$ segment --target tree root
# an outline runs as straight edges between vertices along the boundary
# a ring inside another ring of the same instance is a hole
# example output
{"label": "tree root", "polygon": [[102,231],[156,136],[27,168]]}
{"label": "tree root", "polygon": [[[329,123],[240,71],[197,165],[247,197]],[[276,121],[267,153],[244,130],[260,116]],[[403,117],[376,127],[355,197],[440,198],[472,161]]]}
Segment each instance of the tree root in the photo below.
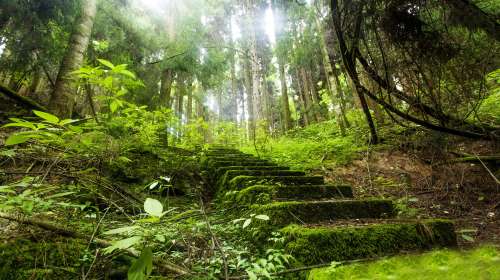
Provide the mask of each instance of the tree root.
{"label": "tree root", "polygon": [[[73,238],[88,240],[90,238],[83,234],[77,232],[49,222],[35,219],[18,215],[14,215],[0,212],[0,218],[16,222],[22,224],[34,226],[38,227],[42,229],[47,230],[62,236]],[[154,258],[153,262],[158,268],[175,273],[179,275],[185,275],[192,273],[188,270],[175,264],[159,258]],[[107,247],[113,244],[109,241],[98,238],[92,238],[94,243],[101,247]],[[133,249],[127,249],[122,251],[131,257],[138,258],[140,255],[140,253]]]}

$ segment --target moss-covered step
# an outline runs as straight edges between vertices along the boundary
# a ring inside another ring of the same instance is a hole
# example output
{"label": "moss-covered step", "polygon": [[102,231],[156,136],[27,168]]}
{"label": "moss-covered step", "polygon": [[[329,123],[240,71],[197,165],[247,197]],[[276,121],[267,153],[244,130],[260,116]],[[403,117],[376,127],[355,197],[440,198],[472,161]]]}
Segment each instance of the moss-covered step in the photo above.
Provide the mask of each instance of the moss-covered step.
{"label": "moss-covered step", "polygon": [[225,187],[232,190],[238,190],[255,185],[262,184],[270,184],[279,183],[285,185],[324,185],[324,178],[321,176],[237,176],[229,181]]}
{"label": "moss-covered step", "polygon": [[267,165],[260,165],[262,166],[256,165],[242,165],[240,166],[229,166],[221,167],[216,169],[215,174],[216,177],[220,177],[224,175],[227,171],[232,170],[288,170],[291,168],[283,166]]}
{"label": "moss-covered step", "polygon": [[308,224],[332,221],[342,219],[387,218],[395,216],[395,212],[393,204],[391,200],[373,199],[368,199],[364,200],[340,200],[318,201],[295,201],[275,202],[263,205],[256,205],[252,206],[252,210],[258,214],[264,214],[270,217],[269,224],[275,226],[283,226],[294,223],[304,223]]}
{"label": "moss-covered step", "polygon": [[223,186],[232,179],[239,176],[265,176],[284,177],[301,176],[305,176],[305,172],[301,171],[279,170],[229,170],[219,179],[218,184],[221,186]]}
{"label": "moss-covered step", "polygon": [[292,255],[300,262],[305,265],[328,263],[334,261],[340,261],[375,257],[397,253],[403,251],[410,251],[426,249],[434,247],[451,247],[457,244],[453,222],[446,220],[426,220],[422,221],[411,221],[355,226],[343,225],[345,226],[310,227],[291,225],[281,230],[285,237],[285,250]]}
{"label": "moss-covered step", "polygon": [[353,194],[351,186],[343,185],[290,185],[286,186],[282,185],[255,185],[236,192],[228,192],[224,200],[227,202],[232,202],[241,205],[249,205],[257,203],[262,204],[268,203],[279,200],[303,200],[343,198],[352,198]]}
{"label": "moss-covered step", "polygon": [[222,167],[235,166],[244,166],[242,165],[249,166],[277,166],[277,164],[269,162],[270,161],[264,160],[211,160],[209,161],[203,162],[201,163],[205,168],[211,172],[215,172],[218,168]]}

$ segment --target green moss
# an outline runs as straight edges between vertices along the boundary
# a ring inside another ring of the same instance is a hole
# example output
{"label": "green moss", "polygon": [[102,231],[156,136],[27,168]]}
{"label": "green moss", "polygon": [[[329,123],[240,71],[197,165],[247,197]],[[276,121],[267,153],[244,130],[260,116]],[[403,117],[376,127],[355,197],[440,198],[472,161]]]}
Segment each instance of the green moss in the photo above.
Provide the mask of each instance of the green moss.
{"label": "green moss", "polygon": [[219,187],[223,187],[232,179],[239,176],[277,176],[282,177],[301,176],[305,176],[305,173],[301,171],[279,170],[229,170],[219,179],[218,184]]}
{"label": "green moss", "polygon": [[309,275],[309,280],[323,280],[336,279],[341,280],[348,279],[352,280],[363,279],[413,279],[417,280],[440,279],[460,280],[465,279],[500,279],[500,249],[496,246],[487,245],[468,251],[442,250],[437,250],[420,255],[407,255],[388,258],[374,262],[322,268],[312,270]]}
{"label": "green moss", "polygon": [[255,212],[261,214],[266,214],[271,218],[270,223],[274,225],[287,225],[291,223],[314,223],[339,219],[360,218],[375,218],[390,217],[394,216],[394,208],[391,200],[346,200],[344,201],[322,201],[302,202],[298,201],[276,202],[264,205],[258,205],[251,207]]}
{"label": "green moss", "polygon": [[83,255],[86,251],[86,244],[79,242],[76,240],[59,238],[54,240],[34,242],[30,240],[20,239],[10,242],[0,244],[0,279],[74,279],[78,278],[81,272],[80,267],[83,265],[82,260]]}
{"label": "green moss", "polygon": [[286,200],[299,199],[304,200],[311,199],[332,198],[345,197],[349,198],[353,196],[352,189],[350,186],[320,185],[291,185],[287,186],[279,185],[255,185],[257,186],[252,186],[239,191],[232,196],[228,198],[241,205],[248,205],[256,203],[262,204],[269,203],[274,200]]}
{"label": "green moss", "polygon": [[307,184],[314,185],[319,185],[324,184],[324,178],[321,176],[238,176],[229,181],[226,187],[232,190],[240,190],[247,187],[259,184],[265,183],[281,183],[285,185],[303,185]]}
{"label": "green moss", "polygon": [[224,175],[227,171],[232,170],[289,170],[289,167],[271,165],[267,166],[249,165],[242,165],[240,166],[230,166],[220,167],[216,169],[215,175],[216,177],[220,177]]}
{"label": "green moss", "polygon": [[443,220],[429,220],[421,222],[390,224],[379,224],[367,226],[353,226],[308,228],[292,225],[282,229],[287,241],[285,247],[286,251],[293,255],[301,262],[305,264],[313,264],[337,261],[366,258],[396,253],[403,251],[426,249],[437,246],[456,246],[456,238],[453,222]]}

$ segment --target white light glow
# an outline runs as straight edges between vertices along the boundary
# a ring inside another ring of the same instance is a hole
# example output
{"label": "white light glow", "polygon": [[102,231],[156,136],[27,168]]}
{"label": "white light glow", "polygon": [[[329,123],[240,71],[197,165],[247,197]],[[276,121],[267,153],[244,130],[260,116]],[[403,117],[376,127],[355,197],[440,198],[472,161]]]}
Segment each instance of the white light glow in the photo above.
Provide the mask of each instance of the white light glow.
{"label": "white light glow", "polygon": [[269,7],[268,7],[265,12],[265,18],[264,22],[265,26],[265,31],[272,45],[275,45],[276,40],[275,29],[274,15],[272,9]]}
{"label": "white light glow", "polygon": [[168,0],[140,0],[141,4],[142,4],[146,7],[152,10],[157,10],[163,8]]}

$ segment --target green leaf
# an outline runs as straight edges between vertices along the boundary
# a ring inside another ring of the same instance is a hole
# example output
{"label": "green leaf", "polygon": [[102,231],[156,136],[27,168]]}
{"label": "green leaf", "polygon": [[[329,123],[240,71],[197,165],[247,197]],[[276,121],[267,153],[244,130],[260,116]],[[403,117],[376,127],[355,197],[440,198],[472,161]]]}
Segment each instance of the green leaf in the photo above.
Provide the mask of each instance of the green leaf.
{"label": "green leaf", "polygon": [[256,215],[255,218],[262,220],[268,221],[270,219],[269,216],[265,215]]}
{"label": "green leaf", "polygon": [[155,199],[147,198],[145,202],[144,203],[144,210],[150,215],[154,217],[161,217],[162,215],[163,209],[163,205],[159,201]]}
{"label": "green leaf", "polygon": [[14,123],[10,123],[3,126],[1,127],[22,127],[29,128],[33,130],[36,130],[37,128],[33,123],[29,122],[16,122]]}
{"label": "green leaf", "polygon": [[242,228],[245,228],[249,226],[252,220],[250,219],[246,219],[244,223],[243,224]]}
{"label": "green leaf", "polygon": [[119,73],[134,79],[136,78],[135,74],[128,70],[122,70],[120,71],[119,72]]}
{"label": "green leaf", "polygon": [[116,234],[127,233],[132,231],[136,229],[140,229],[140,227],[138,226],[129,226],[125,227],[117,228],[115,229],[103,232],[104,235],[109,235]]}
{"label": "green leaf", "polygon": [[63,119],[65,120],[61,120],[59,123],[59,125],[64,126],[71,123],[77,122],[79,120],[69,119]]}
{"label": "green leaf", "polygon": [[119,102],[116,100],[115,100],[111,102],[110,106],[110,110],[112,113],[116,112],[116,111],[119,107]]}
{"label": "green leaf", "polygon": [[160,182],[156,181],[152,183],[151,183],[148,188],[151,190],[155,188],[156,188],[156,185],[157,187],[159,183]]}
{"label": "green leaf", "polygon": [[474,242],[475,240],[474,238],[469,235],[465,234],[461,234],[461,237],[465,240],[469,242]]}
{"label": "green leaf", "polygon": [[108,254],[113,252],[114,250],[118,249],[120,250],[127,249],[138,243],[142,240],[142,237],[140,236],[135,236],[128,238],[113,242],[112,245],[104,249],[104,253]]}
{"label": "green leaf", "polygon": [[31,138],[29,135],[23,134],[13,134],[9,136],[5,143],[6,147],[7,146],[15,145],[27,142]]}
{"label": "green leaf", "polygon": [[97,59],[100,63],[107,67],[111,69],[114,69],[115,67],[110,61],[103,59]]}
{"label": "green leaf", "polygon": [[133,262],[132,266],[128,269],[128,280],[142,280],[146,279],[151,274],[153,267],[153,254],[151,248],[147,247],[143,249],[139,258]]}
{"label": "green leaf", "polygon": [[58,117],[49,113],[39,111],[35,110],[33,110],[34,114],[48,122],[52,124],[58,124],[60,120],[59,119]]}
{"label": "green leaf", "polygon": [[50,199],[55,198],[62,197],[72,194],[76,193],[74,192],[62,192],[64,193],[60,193],[56,194],[46,197],[46,199]]}

